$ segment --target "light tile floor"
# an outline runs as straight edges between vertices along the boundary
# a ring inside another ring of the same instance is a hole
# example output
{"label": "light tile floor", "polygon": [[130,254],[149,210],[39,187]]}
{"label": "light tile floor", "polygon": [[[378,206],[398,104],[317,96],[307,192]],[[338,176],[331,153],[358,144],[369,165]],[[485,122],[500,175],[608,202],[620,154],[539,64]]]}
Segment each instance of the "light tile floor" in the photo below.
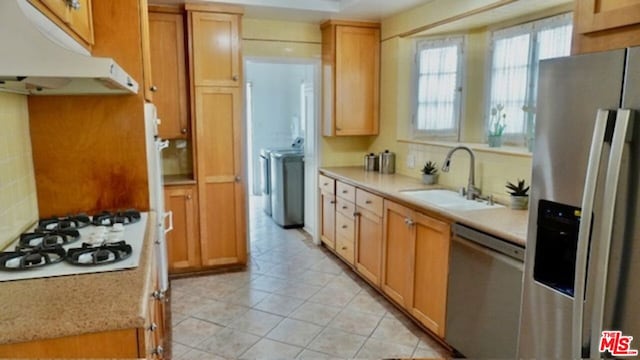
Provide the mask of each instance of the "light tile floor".
{"label": "light tile floor", "polygon": [[246,271],[172,280],[172,305],[173,351],[174,359],[250,359],[407,358],[447,358],[450,354],[416,326],[411,321],[331,254],[315,245],[299,230],[283,230],[262,212],[261,199],[254,197],[251,201],[250,228],[251,250],[250,264]]}

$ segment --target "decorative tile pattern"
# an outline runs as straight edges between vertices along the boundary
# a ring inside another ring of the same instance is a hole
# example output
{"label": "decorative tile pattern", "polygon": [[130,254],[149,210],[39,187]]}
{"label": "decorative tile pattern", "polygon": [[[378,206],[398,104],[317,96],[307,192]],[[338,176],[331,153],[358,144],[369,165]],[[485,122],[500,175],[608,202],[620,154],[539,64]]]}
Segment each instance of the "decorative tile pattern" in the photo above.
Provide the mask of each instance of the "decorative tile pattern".
{"label": "decorative tile pattern", "polygon": [[450,355],[348,268],[328,252],[315,245],[299,230],[284,230],[275,225],[272,220],[263,214],[261,204],[254,198],[251,202],[251,259],[246,271],[172,280],[173,359],[299,359],[424,357],[431,358],[446,358]]}

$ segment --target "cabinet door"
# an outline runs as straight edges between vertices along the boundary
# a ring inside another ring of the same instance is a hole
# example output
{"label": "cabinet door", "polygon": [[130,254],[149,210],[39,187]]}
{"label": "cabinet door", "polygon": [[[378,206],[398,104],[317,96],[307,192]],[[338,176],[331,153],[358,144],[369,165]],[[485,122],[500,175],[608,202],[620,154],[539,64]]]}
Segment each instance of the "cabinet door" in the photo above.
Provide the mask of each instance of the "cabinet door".
{"label": "cabinet door", "polygon": [[186,71],[183,15],[179,13],[162,13],[150,12],[149,17],[149,23],[151,66],[153,76],[154,102],[157,106],[158,116],[161,121],[159,128],[159,136],[164,139],[186,138],[188,131],[188,115]]}
{"label": "cabinet door", "polygon": [[356,255],[355,262],[356,270],[376,286],[380,286],[380,278],[382,259],[382,245],[383,223],[382,218],[373,213],[362,208],[358,207],[356,211]]}
{"label": "cabinet door", "polygon": [[399,304],[405,307],[409,305],[411,274],[411,260],[413,253],[413,242],[414,226],[411,225],[413,221],[414,211],[393,202],[384,200],[384,218],[383,253],[381,287],[384,292],[392,299]]}
{"label": "cabinet door", "polygon": [[331,249],[335,249],[335,234],[336,212],[336,200],[335,195],[324,191],[322,191],[320,205],[321,203],[321,239],[324,244]]}
{"label": "cabinet door", "polygon": [[412,270],[412,275],[410,313],[429,329],[438,335],[444,338],[445,325],[448,266],[450,239],[450,225],[442,221],[418,213],[415,217],[415,242],[413,255],[411,260]]}
{"label": "cabinet door", "polygon": [[582,34],[612,29],[616,28],[640,23],[640,0],[581,0],[576,2],[576,32]]}
{"label": "cabinet door", "polygon": [[75,8],[71,7],[69,11],[69,20],[70,28],[81,38],[89,44],[94,44],[94,39],[92,19],[91,2],[90,0],[78,0],[79,7]]}
{"label": "cabinet door", "polygon": [[246,263],[246,220],[244,187],[241,182],[242,168],[242,131],[240,98],[241,94],[239,88],[226,88],[196,87],[195,94],[196,122],[196,137],[200,214],[200,229],[202,264],[208,266]]}
{"label": "cabinet door", "polygon": [[335,121],[335,135],[374,135],[378,133],[379,96],[379,73],[380,33],[378,28],[364,28],[348,26],[337,26],[336,38]]}
{"label": "cabinet door", "polygon": [[197,200],[195,186],[167,186],[165,189],[165,200],[167,211],[172,211],[173,215],[173,230],[167,234],[167,246],[169,262],[169,269],[170,273],[177,273],[187,270],[196,268],[200,266],[199,251],[200,248],[197,227]]}
{"label": "cabinet door", "polygon": [[193,63],[194,82],[196,86],[231,86],[236,87],[240,85],[241,81],[239,42],[239,15],[225,14],[192,12],[191,16]]}

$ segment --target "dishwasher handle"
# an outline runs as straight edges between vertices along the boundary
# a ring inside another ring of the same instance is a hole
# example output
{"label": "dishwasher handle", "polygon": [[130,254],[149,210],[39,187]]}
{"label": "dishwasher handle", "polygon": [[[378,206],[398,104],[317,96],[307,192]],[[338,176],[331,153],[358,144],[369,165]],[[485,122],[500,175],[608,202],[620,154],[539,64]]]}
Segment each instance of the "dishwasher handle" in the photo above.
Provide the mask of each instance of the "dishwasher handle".
{"label": "dishwasher handle", "polygon": [[519,261],[524,262],[524,247],[515,244],[477,230],[460,224],[453,224],[453,236],[465,239],[465,240],[473,242],[481,246],[502,254]]}
{"label": "dishwasher handle", "polygon": [[487,255],[511,267],[523,272],[524,268],[524,263],[521,261],[514,258],[495,251],[479,244],[469,239],[466,239],[458,236],[454,236],[453,241],[470,248],[476,251]]}

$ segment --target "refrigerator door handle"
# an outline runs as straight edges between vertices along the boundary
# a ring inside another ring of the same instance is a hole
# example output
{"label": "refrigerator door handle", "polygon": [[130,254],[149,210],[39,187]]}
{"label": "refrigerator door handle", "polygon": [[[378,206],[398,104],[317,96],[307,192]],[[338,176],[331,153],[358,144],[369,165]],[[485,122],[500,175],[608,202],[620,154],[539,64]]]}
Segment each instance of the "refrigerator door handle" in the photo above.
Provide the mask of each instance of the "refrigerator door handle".
{"label": "refrigerator door handle", "polygon": [[612,141],[611,149],[604,188],[603,211],[601,218],[601,235],[598,237],[601,248],[595,261],[595,267],[600,270],[596,272],[594,283],[595,288],[593,302],[593,308],[591,316],[591,357],[596,357],[600,359],[599,344],[603,323],[608,271],[616,200],[621,166],[624,147],[626,142],[628,142],[627,133],[631,119],[631,110],[625,109],[619,109],[617,113],[615,128]]}
{"label": "refrigerator door handle", "polygon": [[584,305],[585,285],[587,258],[589,242],[591,231],[592,216],[598,175],[609,114],[608,110],[599,109],[597,113],[593,135],[590,149],[582,202],[581,207],[581,216],[576,254],[576,265],[574,283],[574,298],[572,316],[572,358],[577,359],[582,359],[582,344]]}

